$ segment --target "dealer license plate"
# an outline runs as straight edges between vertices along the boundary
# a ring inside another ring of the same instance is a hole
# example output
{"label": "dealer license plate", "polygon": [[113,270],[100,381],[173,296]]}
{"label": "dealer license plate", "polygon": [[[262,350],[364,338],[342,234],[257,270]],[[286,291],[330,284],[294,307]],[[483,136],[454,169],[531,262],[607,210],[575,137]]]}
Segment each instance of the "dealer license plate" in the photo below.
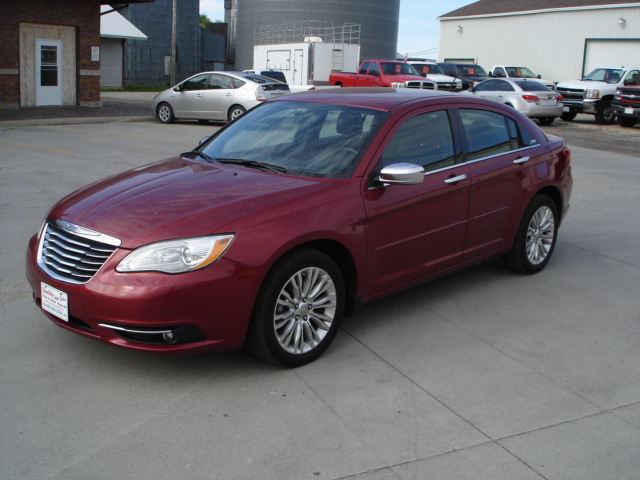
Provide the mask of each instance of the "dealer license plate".
{"label": "dealer license plate", "polygon": [[68,297],[66,293],[52,287],[42,281],[41,286],[41,303],[42,309],[63,320],[68,322]]}
{"label": "dealer license plate", "polygon": [[570,108],[565,106],[564,108],[563,106],[563,112],[570,112]]}
{"label": "dealer license plate", "polygon": [[556,102],[555,99],[550,100],[548,99],[541,99],[539,103],[540,105],[544,106],[555,105]]}
{"label": "dealer license plate", "polygon": [[627,114],[632,114],[634,113],[634,109],[632,108],[625,108],[624,113]]}

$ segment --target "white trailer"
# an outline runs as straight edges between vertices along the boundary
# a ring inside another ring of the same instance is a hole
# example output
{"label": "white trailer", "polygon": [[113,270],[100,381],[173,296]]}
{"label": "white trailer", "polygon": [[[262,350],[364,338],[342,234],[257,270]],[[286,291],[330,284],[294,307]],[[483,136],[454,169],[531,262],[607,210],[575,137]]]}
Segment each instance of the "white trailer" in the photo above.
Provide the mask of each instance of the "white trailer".
{"label": "white trailer", "polygon": [[360,45],[322,42],[312,37],[301,43],[292,43],[272,45],[255,45],[254,50],[253,70],[278,70],[283,72],[292,90],[300,90],[299,86],[306,87],[328,85],[329,76],[332,71],[341,71],[356,72],[359,65]]}

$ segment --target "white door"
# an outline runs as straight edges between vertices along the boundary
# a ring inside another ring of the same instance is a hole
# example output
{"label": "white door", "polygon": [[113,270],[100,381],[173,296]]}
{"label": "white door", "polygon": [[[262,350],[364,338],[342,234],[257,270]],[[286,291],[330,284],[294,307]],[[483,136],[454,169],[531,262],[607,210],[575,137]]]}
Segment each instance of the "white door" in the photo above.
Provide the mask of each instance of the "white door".
{"label": "white door", "polygon": [[597,67],[618,67],[623,66],[632,68],[637,66],[640,56],[640,41],[636,40],[587,40],[587,50],[585,58],[584,75],[588,74]]}
{"label": "white door", "polygon": [[36,106],[58,105],[62,105],[62,41],[56,40],[36,39],[36,53],[35,51],[36,63],[35,73],[36,79]]}

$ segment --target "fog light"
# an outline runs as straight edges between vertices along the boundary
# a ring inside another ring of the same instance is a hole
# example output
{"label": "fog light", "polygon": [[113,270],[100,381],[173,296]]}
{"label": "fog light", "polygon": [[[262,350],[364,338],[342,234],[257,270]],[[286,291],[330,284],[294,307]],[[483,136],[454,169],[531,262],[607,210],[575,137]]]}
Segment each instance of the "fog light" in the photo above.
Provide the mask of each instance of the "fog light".
{"label": "fog light", "polygon": [[168,343],[175,343],[176,341],[176,339],[174,333],[171,331],[167,331],[162,334],[163,338],[163,340],[167,342]]}

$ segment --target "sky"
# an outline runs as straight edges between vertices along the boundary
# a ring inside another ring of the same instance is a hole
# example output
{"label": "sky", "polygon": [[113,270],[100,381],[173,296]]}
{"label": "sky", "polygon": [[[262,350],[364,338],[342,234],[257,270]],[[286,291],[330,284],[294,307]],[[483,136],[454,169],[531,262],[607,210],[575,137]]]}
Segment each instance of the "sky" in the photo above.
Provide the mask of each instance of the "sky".
{"label": "sky", "polygon": [[[439,31],[439,23],[437,17],[474,2],[477,0],[449,0],[445,1],[427,0],[400,0],[399,29],[397,51],[402,54],[407,54],[420,57],[437,59],[438,53]],[[205,14],[212,20],[224,20],[224,0],[200,0],[200,13]]]}

